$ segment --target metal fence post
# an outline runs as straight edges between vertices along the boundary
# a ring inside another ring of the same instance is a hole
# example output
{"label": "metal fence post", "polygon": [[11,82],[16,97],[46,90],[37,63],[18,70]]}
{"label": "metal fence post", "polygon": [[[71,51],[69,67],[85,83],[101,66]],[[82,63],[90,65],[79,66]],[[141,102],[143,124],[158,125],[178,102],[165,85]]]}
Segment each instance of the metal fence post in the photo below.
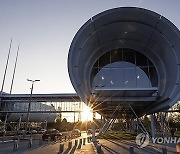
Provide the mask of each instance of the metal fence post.
{"label": "metal fence post", "polygon": [[14,140],[14,146],[13,150],[16,151],[18,149],[19,145],[19,141],[18,140]]}
{"label": "metal fence post", "polygon": [[32,138],[30,138],[28,142],[28,148],[31,148],[32,146]]}
{"label": "metal fence post", "polygon": [[166,147],[162,147],[162,154],[167,154],[167,150]]}
{"label": "metal fence post", "polygon": [[60,144],[59,151],[59,153],[63,153],[64,149],[64,144]]}
{"label": "metal fence post", "polygon": [[39,145],[42,145],[42,140],[40,138],[39,143]]}
{"label": "metal fence post", "polygon": [[78,144],[78,140],[75,140],[75,146],[79,145]]}
{"label": "metal fence post", "polygon": [[101,144],[98,143],[96,149],[97,147],[97,152],[98,154],[102,153]]}
{"label": "metal fence post", "polygon": [[68,144],[68,148],[71,149],[72,147],[72,141],[69,141]]}
{"label": "metal fence post", "polygon": [[50,144],[51,138],[52,137],[48,137],[48,144]]}
{"label": "metal fence post", "polygon": [[133,146],[130,146],[129,149],[130,154],[134,154],[134,150]]}
{"label": "metal fence post", "polygon": [[86,139],[87,138],[83,138],[83,145],[85,145]]}

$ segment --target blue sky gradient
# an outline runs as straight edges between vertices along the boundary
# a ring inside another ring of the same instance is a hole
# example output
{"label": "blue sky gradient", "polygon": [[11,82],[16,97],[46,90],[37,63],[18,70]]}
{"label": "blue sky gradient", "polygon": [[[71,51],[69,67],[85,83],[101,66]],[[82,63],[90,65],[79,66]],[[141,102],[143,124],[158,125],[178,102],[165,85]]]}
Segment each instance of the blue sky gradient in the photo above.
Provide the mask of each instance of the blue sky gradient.
{"label": "blue sky gradient", "polygon": [[19,42],[20,44],[20,50],[16,74],[12,93],[30,93],[30,84],[27,80],[27,78],[32,79],[40,79],[41,81],[35,84],[34,91],[33,93],[68,93],[75,92],[71,84],[68,73],[67,64],[67,59],[69,47],[74,36],[81,26],[91,17],[103,11],[117,7],[133,6],[145,8],[156,12],[162,15],[171,21],[180,29],[180,17],[179,19],[180,0],[169,1],[171,0],[90,0],[92,1],[84,0],[11,0],[0,0],[0,77],[0,84],[1,86],[10,40],[12,36],[13,38],[12,50],[6,79],[4,89],[5,92],[9,92],[13,70],[16,52]]}

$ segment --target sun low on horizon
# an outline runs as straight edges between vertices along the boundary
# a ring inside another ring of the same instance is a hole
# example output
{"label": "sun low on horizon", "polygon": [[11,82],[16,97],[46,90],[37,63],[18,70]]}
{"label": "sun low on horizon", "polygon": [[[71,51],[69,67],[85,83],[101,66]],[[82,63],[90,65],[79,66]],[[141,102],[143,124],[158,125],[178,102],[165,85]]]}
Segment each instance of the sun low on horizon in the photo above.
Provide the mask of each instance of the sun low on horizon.
{"label": "sun low on horizon", "polygon": [[92,121],[93,119],[93,111],[90,107],[86,106],[85,106],[82,113],[81,112],[81,116],[82,122],[88,121]]}

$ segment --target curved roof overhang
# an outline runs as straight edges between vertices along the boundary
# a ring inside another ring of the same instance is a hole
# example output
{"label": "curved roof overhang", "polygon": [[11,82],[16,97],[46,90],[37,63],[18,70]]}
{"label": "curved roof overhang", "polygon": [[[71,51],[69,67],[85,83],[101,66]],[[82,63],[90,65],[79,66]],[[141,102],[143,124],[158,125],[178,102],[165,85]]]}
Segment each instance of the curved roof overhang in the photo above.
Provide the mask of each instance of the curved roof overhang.
{"label": "curved roof overhang", "polygon": [[180,96],[180,33],[178,29],[168,20],[164,17],[152,11],[140,8],[130,7],[124,7],[120,8],[117,8],[105,11],[93,17],[86,22],[79,30],[75,36],[72,42],[69,50],[68,61],[68,65],[69,75],[72,83],[76,91],[84,102],[89,102],[92,92],[90,80],[91,71],[93,66],[99,57],[100,57],[105,53],[113,49],[120,48],[128,48],[133,49],[140,52],[146,56],[151,60],[155,67],[157,71],[159,81],[158,86],[158,97],[155,103],[150,106],[149,112],[154,112],[161,111],[168,108],[174,104],[179,100]]}

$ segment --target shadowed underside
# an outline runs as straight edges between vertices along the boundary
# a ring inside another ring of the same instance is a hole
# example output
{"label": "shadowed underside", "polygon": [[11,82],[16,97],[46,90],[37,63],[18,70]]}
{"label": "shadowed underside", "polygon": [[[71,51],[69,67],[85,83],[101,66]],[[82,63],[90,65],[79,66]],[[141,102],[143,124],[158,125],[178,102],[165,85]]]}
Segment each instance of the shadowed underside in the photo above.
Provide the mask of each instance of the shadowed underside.
{"label": "shadowed underside", "polygon": [[119,106],[119,115],[130,113],[133,113],[129,108],[130,105],[139,116],[167,109],[177,102],[180,97],[180,32],[171,22],[162,16],[154,12],[140,8],[127,7],[123,8],[117,8],[105,11],[93,17],[82,26],[73,39],[69,52],[68,61],[68,68],[71,81],[76,91],[84,102],[89,103],[101,114],[107,117],[112,114],[116,107]]}

